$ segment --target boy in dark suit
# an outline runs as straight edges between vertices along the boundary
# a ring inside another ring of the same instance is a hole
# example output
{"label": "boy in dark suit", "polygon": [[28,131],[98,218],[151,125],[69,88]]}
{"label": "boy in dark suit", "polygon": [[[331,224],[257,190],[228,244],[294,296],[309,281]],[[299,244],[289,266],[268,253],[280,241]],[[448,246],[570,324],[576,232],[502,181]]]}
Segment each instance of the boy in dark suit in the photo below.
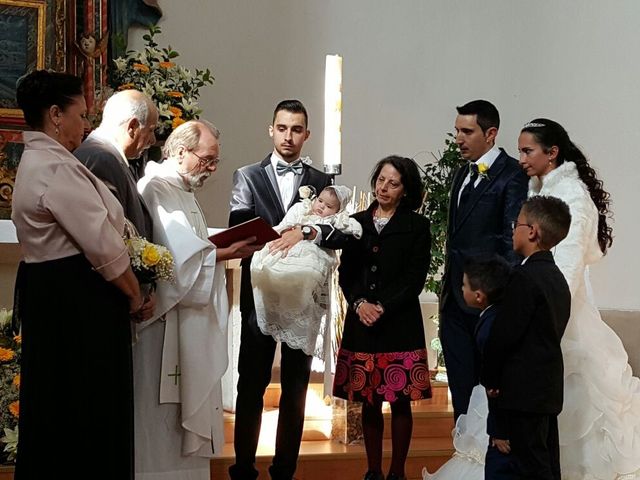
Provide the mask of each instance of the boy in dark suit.
{"label": "boy in dark suit", "polygon": [[[481,309],[478,322],[474,332],[477,347],[482,358],[484,348],[500,305],[503,293],[508,281],[511,269],[510,264],[502,257],[495,255],[494,256],[470,259],[465,262],[463,278],[462,293],[467,307]],[[489,411],[487,419],[487,434],[491,437],[485,460],[485,478],[489,479],[508,478],[503,476],[509,469],[510,456],[502,454],[498,450],[494,439],[504,439],[508,438],[506,434],[498,431],[495,419],[493,400],[489,398]]]}
{"label": "boy in dark suit", "polygon": [[503,301],[485,345],[481,378],[489,396],[493,401],[497,431],[506,433],[506,438],[492,440],[500,452],[511,454],[509,479],[561,479],[560,471],[557,417],[563,407],[563,362],[560,342],[569,319],[571,296],[566,280],[555,264],[550,250],[567,236],[571,219],[568,205],[554,197],[535,196],[525,201],[517,219],[513,224],[513,243],[515,251],[526,258],[521,265],[514,268],[506,288]]}

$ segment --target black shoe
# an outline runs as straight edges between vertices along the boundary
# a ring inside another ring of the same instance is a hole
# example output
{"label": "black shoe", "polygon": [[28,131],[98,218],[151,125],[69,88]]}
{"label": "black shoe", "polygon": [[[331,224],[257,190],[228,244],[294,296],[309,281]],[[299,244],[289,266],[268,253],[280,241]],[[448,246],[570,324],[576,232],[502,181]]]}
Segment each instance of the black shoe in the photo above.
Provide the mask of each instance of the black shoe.
{"label": "black shoe", "polygon": [[398,475],[394,473],[390,473],[386,478],[386,480],[407,480],[407,477],[405,476],[398,476]]}
{"label": "black shoe", "polygon": [[376,472],[368,471],[365,475],[363,480],[385,480],[384,475],[380,472]]}

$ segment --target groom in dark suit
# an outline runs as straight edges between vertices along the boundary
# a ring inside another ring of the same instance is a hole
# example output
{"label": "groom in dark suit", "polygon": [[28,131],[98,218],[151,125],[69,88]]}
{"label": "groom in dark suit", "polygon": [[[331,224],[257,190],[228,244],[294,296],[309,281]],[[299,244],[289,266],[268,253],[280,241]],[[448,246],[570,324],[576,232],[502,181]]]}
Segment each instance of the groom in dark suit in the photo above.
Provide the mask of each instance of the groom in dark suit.
{"label": "groom in dark suit", "polygon": [[478,256],[498,254],[514,264],[517,258],[512,249],[511,222],[515,220],[527,193],[528,179],[514,158],[494,145],[500,123],[499,114],[495,106],[486,100],[476,100],[457,108],[458,114],[455,121],[456,141],[460,148],[462,157],[469,162],[455,173],[452,185],[449,210],[446,257],[440,301],[440,335],[447,371],[455,418],[467,412],[471,393],[479,378],[479,361],[474,336],[479,311],[466,306],[461,292],[465,259]]}
{"label": "groom in dark suit", "polygon": [[[302,147],[309,136],[307,111],[298,100],[284,100],[277,105],[269,131],[275,149],[263,161],[240,168],[235,172],[230,209],[229,225],[233,226],[259,216],[273,226],[279,224],[288,209],[299,200],[298,187],[309,184],[319,192],[330,183],[330,177],[312,167],[300,158]],[[250,273],[251,257],[242,260],[240,305],[242,320],[241,340],[238,365],[239,377],[237,389],[236,416],[234,438],[236,462],[228,471],[233,480],[249,480],[257,478],[258,472],[255,468],[255,458],[260,429],[264,393],[269,383],[277,343],[271,336],[263,334],[257,324]],[[312,357],[281,342],[281,391],[275,453],[269,472],[273,480],[291,480],[295,472],[303,428],[306,394],[310,373]]]}

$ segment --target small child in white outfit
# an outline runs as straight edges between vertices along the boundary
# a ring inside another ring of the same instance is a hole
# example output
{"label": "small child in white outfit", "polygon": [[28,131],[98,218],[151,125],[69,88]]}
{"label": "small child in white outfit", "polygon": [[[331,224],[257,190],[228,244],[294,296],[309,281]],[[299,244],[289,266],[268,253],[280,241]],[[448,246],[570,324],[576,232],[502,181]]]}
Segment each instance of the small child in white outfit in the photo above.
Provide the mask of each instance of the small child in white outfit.
{"label": "small child in white outfit", "polygon": [[[253,255],[251,272],[257,323],[263,333],[272,336],[275,340],[287,343],[289,347],[302,350],[307,354],[323,359],[329,297],[329,280],[338,265],[338,257],[334,251],[322,248],[312,241],[302,240],[292,247],[284,258],[280,252],[270,254],[267,246]],[[315,199],[309,186],[299,189],[302,200],[291,207],[280,224],[274,228],[279,232],[301,225],[327,224],[344,233],[360,238],[362,231],[361,225],[349,216],[345,209],[351,197],[351,190],[344,186],[327,186]]]}

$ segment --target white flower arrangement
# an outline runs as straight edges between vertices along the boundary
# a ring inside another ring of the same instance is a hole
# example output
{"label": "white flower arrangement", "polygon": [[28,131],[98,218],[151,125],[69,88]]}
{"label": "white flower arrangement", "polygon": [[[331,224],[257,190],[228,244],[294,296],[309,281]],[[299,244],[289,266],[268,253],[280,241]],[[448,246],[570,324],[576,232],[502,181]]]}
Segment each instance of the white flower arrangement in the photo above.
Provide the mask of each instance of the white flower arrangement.
{"label": "white flower arrangement", "polygon": [[124,57],[120,57],[114,60],[113,82],[115,90],[135,89],[141,91],[150,97],[159,109],[159,119],[156,133],[159,138],[165,138],[178,126],[186,121],[199,118],[201,111],[197,106],[197,100],[200,96],[199,89],[207,84],[213,84],[214,78],[209,69],[202,70],[196,69],[195,73],[175,63],[174,59],[180,54],[169,47],[160,49],[154,39],[154,35],[162,32],[158,26],[150,25],[149,32],[142,37],[147,42],[143,51],[129,50]]}

